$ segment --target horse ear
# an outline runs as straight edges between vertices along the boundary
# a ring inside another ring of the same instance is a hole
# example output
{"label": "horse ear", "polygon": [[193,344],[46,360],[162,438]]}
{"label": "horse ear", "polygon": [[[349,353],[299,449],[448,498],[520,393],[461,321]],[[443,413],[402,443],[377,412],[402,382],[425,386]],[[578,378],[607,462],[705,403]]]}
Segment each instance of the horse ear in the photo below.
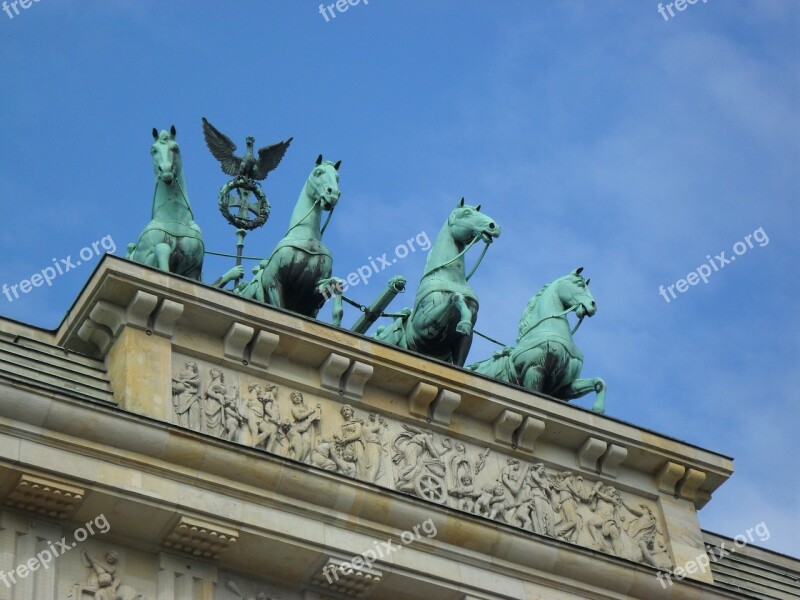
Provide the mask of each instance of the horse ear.
{"label": "horse ear", "polygon": [[154,140],[158,140],[159,134],[158,136],[158,131],[155,127],[152,129],[152,133]]}
{"label": "horse ear", "polygon": [[340,160],[334,164],[335,171],[336,170],[338,171],[341,165],[342,161]]}
{"label": "horse ear", "polygon": [[317,158],[315,163],[317,166],[321,165],[323,158],[323,157],[321,153]]}
{"label": "horse ear", "polygon": [[174,125],[171,125],[170,131],[170,135],[173,140],[175,139],[176,135],[176,129]]}
{"label": "horse ear", "polygon": [[481,208],[481,205],[480,204],[476,206],[475,209],[478,212],[480,212]]}
{"label": "horse ear", "polygon": [[463,207],[464,205],[465,200],[464,197],[462,197],[457,205],[459,207]]}
{"label": "horse ear", "polygon": [[576,275],[580,275],[581,273],[584,269],[583,267],[580,267],[576,269],[575,272]]}
{"label": "horse ear", "polygon": [[590,278],[586,280],[586,286],[589,286],[590,282]]}

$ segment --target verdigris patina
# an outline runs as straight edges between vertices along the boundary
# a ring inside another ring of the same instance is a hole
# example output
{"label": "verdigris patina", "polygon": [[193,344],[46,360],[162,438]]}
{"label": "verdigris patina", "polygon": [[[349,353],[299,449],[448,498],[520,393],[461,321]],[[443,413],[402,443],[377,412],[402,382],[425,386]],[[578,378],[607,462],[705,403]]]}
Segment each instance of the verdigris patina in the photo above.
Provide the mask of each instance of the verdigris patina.
{"label": "verdigris patina", "polygon": [[[246,137],[246,150],[243,158],[235,155],[237,147],[229,137],[222,133],[203,117],[202,124],[205,141],[212,154],[220,163],[223,172],[233,177],[231,181],[223,185],[219,193],[219,209],[228,222],[237,228],[237,241],[236,266],[241,265],[245,234],[265,224],[270,212],[270,204],[258,181],[266,179],[267,175],[279,165],[293,138],[259,149],[257,160],[253,151],[255,138],[251,136]],[[231,192],[235,189],[239,199],[231,199]],[[251,192],[256,198],[256,202],[249,202]]]}
{"label": "verdigris patina", "polygon": [[473,327],[477,319],[479,305],[477,296],[468,283],[469,276],[465,272],[464,254],[477,242],[483,240],[488,245],[500,235],[500,227],[491,217],[480,212],[480,206],[465,205],[463,197],[441,229],[428,256],[424,274],[418,287],[413,310],[396,319],[392,325],[379,328],[376,335],[377,339],[458,365],[463,366],[472,343]]}
{"label": "verdigris patina", "polygon": [[[194,220],[187,193],[182,168],[180,149],[176,141],[176,129],[172,125],[169,132],[153,128],[152,133],[154,140],[151,150],[155,180],[151,220],[140,235],[136,244],[129,244],[127,256],[133,261],[198,281],[201,281],[204,252],[204,242],[200,228]],[[242,275],[242,267],[234,267],[217,280],[214,285],[222,286]]]}
{"label": "verdigris patina", "polygon": [[[583,268],[579,268],[566,275],[544,286],[528,303],[520,321],[516,345],[495,353],[493,357],[468,366],[468,369],[504,382],[511,383],[567,401],[578,398],[592,391],[597,393],[592,410],[599,413],[605,413],[605,384],[601,378],[580,378],[583,361],[583,355],[573,341],[573,335],[585,316],[593,316],[596,312],[596,303],[588,287],[589,282],[581,274]],[[580,320],[574,329],[570,329],[567,315],[574,311]]]}
{"label": "verdigris patina", "polygon": [[[204,116],[202,122],[204,137],[207,145],[212,154],[220,163],[222,171],[235,179],[223,186],[220,196],[220,209],[227,220],[237,228],[250,229],[263,225],[269,215],[269,204],[257,182],[266,179],[267,175],[279,165],[293,138],[259,149],[257,160],[254,153],[254,136],[246,137],[246,150],[243,157],[235,156],[237,147],[230,138],[215,128]],[[235,188],[239,197],[238,202],[230,200],[229,194]],[[257,202],[249,204],[248,199],[250,192],[257,196]],[[236,214],[230,212],[231,208],[238,209]],[[249,212],[253,212],[253,218],[249,217]]]}
{"label": "verdigris patina", "polygon": [[[302,189],[291,218],[289,228],[268,259],[263,260],[257,268],[253,279],[249,282],[240,284],[235,290],[237,294],[274,306],[290,310],[306,316],[315,317],[325,302],[327,290],[342,289],[332,283],[332,254],[320,239],[325,228],[321,226],[321,216],[324,211],[333,211],[340,198],[338,170],[342,161],[335,162],[325,161],[320,154],[312,171]],[[340,325],[342,316],[341,293],[335,293],[334,298],[334,325]]]}
{"label": "verdigris patina", "polygon": [[154,141],[151,147],[155,181],[151,220],[140,235],[131,255],[133,261],[200,281],[204,254],[204,244],[200,227],[195,223],[186,190],[179,147],[176,141],[176,128],[172,126],[169,132],[152,130]]}

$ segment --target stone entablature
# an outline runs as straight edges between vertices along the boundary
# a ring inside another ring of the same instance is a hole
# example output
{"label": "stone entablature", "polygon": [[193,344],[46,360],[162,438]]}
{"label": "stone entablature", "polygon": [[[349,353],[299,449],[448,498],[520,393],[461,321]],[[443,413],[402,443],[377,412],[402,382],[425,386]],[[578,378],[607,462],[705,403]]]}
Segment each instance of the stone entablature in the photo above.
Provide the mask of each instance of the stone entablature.
{"label": "stone entablature", "polygon": [[[690,500],[700,509],[732,473],[731,458],[626,423],[479,376],[461,369],[385,345],[367,338],[116,258],[106,255],[56,335],[57,344],[106,359],[117,402],[136,412],[136,400],[125,397],[133,383],[147,385],[158,398],[142,412],[159,419],[172,420],[172,353],[203,357],[220,366],[243,370],[280,384],[308,386],[330,393],[330,397],[418,423],[426,423],[444,432],[455,431],[478,444],[505,448],[522,458],[541,457],[550,453],[571,455],[553,463],[614,479],[622,472],[647,479],[636,483],[649,492]],[[140,367],[155,366],[156,371],[137,373],[114,371],[114,350],[122,362],[131,356],[121,350],[134,348],[134,332],[147,335],[147,353],[162,359],[161,350],[171,359],[166,365],[141,356]],[[372,392],[365,401],[365,388]]]}
{"label": "stone entablature", "polygon": [[[564,598],[594,596],[656,597],[655,567],[681,564],[705,551],[695,511],[732,472],[729,458],[570,406],[301,317],[253,303],[204,286],[111,257],[105,257],[54,337],[39,340],[103,359],[116,406],[63,394],[42,393],[23,383],[5,396],[0,415],[21,427],[19,438],[42,429],[52,441],[32,454],[31,444],[17,449],[13,464],[29,465],[36,473],[63,472],[50,444],[71,456],[62,479],[85,489],[93,502],[80,506],[82,514],[107,502],[141,508],[148,518],[118,535],[152,545],[151,552],[167,551],[181,527],[209,532],[210,538],[197,537],[186,552],[229,568],[253,572],[253,549],[283,561],[285,579],[313,586],[323,565],[348,558],[354,549],[433,517],[439,532],[435,539],[404,550],[384,572],[379,594],[413,584],[415,590],[427,589],[417,574],[437,570],[429,592],[466,580],[503,582],[497,597],[536,597],[541,582]],[[704,598],[709,574],[699,574],[695,585],[685,581],[670,597]],[[159,575],[159,590],[187,581],[179,561]],[[209,549],[221,532],[227,544]],[[293,539],[297,527],[303,530],[302,541]],[[472,570],[454,574],[453,565]]]}
{"label": "stone entablature", "polygon": [[[665,566],[689,560],[702,550],[695,511],[733,471],[729,458],[443,364],[380,344],[373,340],[111,257],[105,257],[58,332],[58,343],[105,359],[117,403],[126,410],[274,452],[282,443],[284,456],[423,497],[462,510],[650,564]],[[283,391],[282,403],[290,402],[291,391],[302,395],[297,407],[282,407],[281,423],[256,422],[272,385]],[[411,460],[422,438],[431,439],[430,465],[407,481],[402,461]],[[447,468],[457,442],[464,446],[473,481],[464,480],[460,468]],[[349,445],[338,443],[333,434],[348,437],[347,422],[369,441]],[[361,443],[371,459],[342,460],[338,455],[355,453]],[[346,403],[355,414],[343,419],[338,413]],[[540,493],[548,500],[540,503],[541,518],[533,507]],[[490,466],[475,473],[479,454]],[[220,408],[207,414],[201,407],[215,405]],[[532,507],[511,511],[513,504]]]}

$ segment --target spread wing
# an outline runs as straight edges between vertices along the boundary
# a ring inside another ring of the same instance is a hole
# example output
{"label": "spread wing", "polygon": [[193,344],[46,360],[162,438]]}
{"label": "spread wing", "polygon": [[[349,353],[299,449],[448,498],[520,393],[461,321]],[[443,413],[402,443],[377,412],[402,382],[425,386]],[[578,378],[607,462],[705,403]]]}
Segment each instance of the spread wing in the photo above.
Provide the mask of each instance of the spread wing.
{"label": "spread wing", "polygon": [[277,167],[281,161],[293,138],[290,137],[288,140],[265,147],[258,150],[259,158],[255,178],[259,180],[265,179],[269,173]]}
{"label": "spread wing", "polygon": [[232,140],[218,130],[203,117],[202,121],[204,137],[207,145],[212,154],[221,164],[222,171],[228,175],[234,177],[238,175],[240,166],[242,159],[234,155],[236,147]]}

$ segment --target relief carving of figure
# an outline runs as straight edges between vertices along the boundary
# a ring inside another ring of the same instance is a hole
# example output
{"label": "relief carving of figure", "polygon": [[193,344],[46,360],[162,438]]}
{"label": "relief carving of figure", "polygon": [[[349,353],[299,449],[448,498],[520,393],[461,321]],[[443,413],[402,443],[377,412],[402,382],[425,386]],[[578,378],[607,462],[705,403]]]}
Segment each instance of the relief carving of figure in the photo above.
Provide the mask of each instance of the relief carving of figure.
{"label": "relief carving of figure", "polygon": [[626,531],[627,535],[633,542],[641,555],[634,554],[633,560],[642,561],[656,568],[671,568],[672,564],[667,549],[662,540],[663,534],[660,530],[655,516],[650,508],[644,504],[640,504],[638,508],[632,506],[625,499],[620,498],[622,505],[631,513],[638,518],[630,522]]}
{"label": "relief carving of figure", "polygon": [[588,497],[583,487],[583,480],[581,476],[576,476],[569,471],[554,474],[552,481],[552,486],[557,495],[554,504],[554,509],[561,514],[561,522],[555,533],[559,539],[575,543],[582,526],[581,518],[577,510],[577,502],[588,502]]}
{"label": "relief carving of figure", "polygon": [[93,591],[95,600],[144,600],[144,595],[128,585],[121,585],[121,581],[117,573],[118,553],[112,550],[106,553],[104,561],[92,558],[85,550],[81,556],[82,563],[90,570],[86,586],[76,585],[72,595],[82,597],[82,591]]}
{"label": "relief carving of figure", "polygon": [[238,387],[232,385],[226,387],[223,403],[223,438],[229,441],[240,442],[242,428],[246,421],[246,411],[240,397]]}
{"label": "relief carving of figure", "polygon": [[443,457],[448,467],[449,480],[450,488],[457,488],[463,475],[471,475],[473,468],[472,463],[467,454],[465,444],[456,441],[454,450],[450,452]]}
{"label": "relief carving of figure", "polygon": [[335,443],[329,439],[323,439],[312,451],[310,455],[310,464],[328,471],[334,471],[351,477],[355,477],[355,471],[353,465],[342,460],[337,452]]}
{"label": "relief carving of figure", "polygon": [[397,478],[396,490],[413,493],[428,500],[441,504],[446,503],[448,496],[448,485],[446,481],[446,467],[441,458],[441,451],[436,447],[432,433],[403,425],[404,431],[397,436],[393,443],[394,453],[392,459],[397,468]]}
{"label": "relief carving of figure", "polygon": [[302,450],[302,439],[300,434],[295,428],[290,420],[286,419],[279,426],[278,436],[275,453],[281,456],[295,460],[299,460]]}
{"label": "relief carving of figure", "polygon": [[531,513],[533,530],[537,533],[555,537],[555,515],[552,504],[554,492],[552,486],[551,480],[547,477],[544,464],[536,463],[528,474],[528,480],[531,487],[532,515]]}
{"label": "relief carving of figure", "polygon": [[624,550],[622,537],[624,530],[623,523],[625,516],[620,512],[622,501],[619,493],[613,486],[604,486],[602,482],[598,481],[590,494],[589,508],[593,513],[587,521],[588,530],[598,549],[619,557],[624,557]]}
{"label": "relief carving of figure", "polygon": [[355,476],[359,479],[364,479],[366,475],[366,450],[363,432],[363,424],[361,420],[356,418],[353,409],[350,405],[344,405],[339,411],[344,420],[339,432],[333,434],[336,450],[342,460],[353,465]]}
{"label": "relief carving of figure", "polygon": [[398,488],[402,484],[411,481],[418,470],[422,470],[424,462],[429,461],[441,462],[439,450],[434,445],[432,432],[420,431],[403,424],[405,431],[398,435],[393,445],[395,451],[393,462],[398,465]]}
{"label": "relief carving of figure", "polygon": [[499,483],[490,485],[486,485],[481,488],[481,491],[473,495],[475,499],[474,509],[474,513],[492,519],[496,519],[502,512],[506,503],[506,490],[503,484]]}
{"label": "relief carving of figure", "polygon": [[222,437],[224,429],[224,407],[226,403],[226,388],[224,380],[224,374],[219,368],[213,368],[209,371],[211,380],[206,388],[203,405],[204,411],[204,432],[217,437]]}
{"label": "relief carving of figure", "polygon": [[185,362],[184,369],[172,381],[172,398],[176,421],[178,425],[191,428],[200,431],[202,426],[202,408],[200,402],[200,378],[198,366],[194,361]]}
{"label": "relief carving of figure", "polygon": [[[474,485],[472,460],[467,455],[465,444],[459,442],[455,442],[455,448],[451,449],[449,445],[450,439],[446,439],[443,444],[447,450],[441,457],[447,466],[448,481],[448,493],[454,499],[456,507],[471,512],[474,506]],[[480,470],[476,468],[476,474]]]}
{"label": "relief carving of figure", "polygon": [[528,494],[523,488],[530,467],[526,465],[522,470],[519,460],[510,457],[507,461],[507,466],[502,469],[499,482],[503,485],[505,499],[501,511],[502,520],[507,523],[516,525],[518,516],[525,523],[530,524],[530,519],[527,515],[530,510]]}
{"label": "relief carving of figure", "polygon": [[457,486],[449,490],[449,494],[455,499],[456,508],[468,512],[473,512],[474,509],[476,496],[474,490],[474,481],[471,474],[463,474]]}
{"label": "relief carving of figure", "polygon": [[299,436],[299,449],[297,453],[296,460],[303,462],[308,462],[309,457],[313,448],[316,447],[320,437],[320,428],[321,408],[318,402],[314,408],[309,408],[305,402],[302,393],[295,391],[290,396],[292,404],[291,413],[294,420],[292,424],[293,429]]}
{"label": "relief carving of figure", "polygon": [[505,516],[506,522],[529,531],[534,531],[533,523],[535,507],[534,504],[534,485],[530,478],[531,469],[527,465],[521,477],[520,476],[521,483],[520,490],[516,495],[514,503],[507,512]]}
{"label": "relief carving of figure", "polygon": [[279,421],[278,411],[275,403],[278,386],[273,384],[268,385],[266,389],[261,384],[250,384],[249,389],[251,396],[244,406],[245,426],[242,431],[241,443],[253,447],[265,449],[270,452],[274,451],[278,431]]}
{"label": "relief carving of figure", "polygon": [[383,475],[384,469],[384,456],[387,452],[386,447],[385,433],[388,426],[383,416],[379,416],[375,413],[371,413],[368,418],[368,422],[363,424],[362,429],[363,438],[365,445],[365,477],[367,481],[374,483]]}

